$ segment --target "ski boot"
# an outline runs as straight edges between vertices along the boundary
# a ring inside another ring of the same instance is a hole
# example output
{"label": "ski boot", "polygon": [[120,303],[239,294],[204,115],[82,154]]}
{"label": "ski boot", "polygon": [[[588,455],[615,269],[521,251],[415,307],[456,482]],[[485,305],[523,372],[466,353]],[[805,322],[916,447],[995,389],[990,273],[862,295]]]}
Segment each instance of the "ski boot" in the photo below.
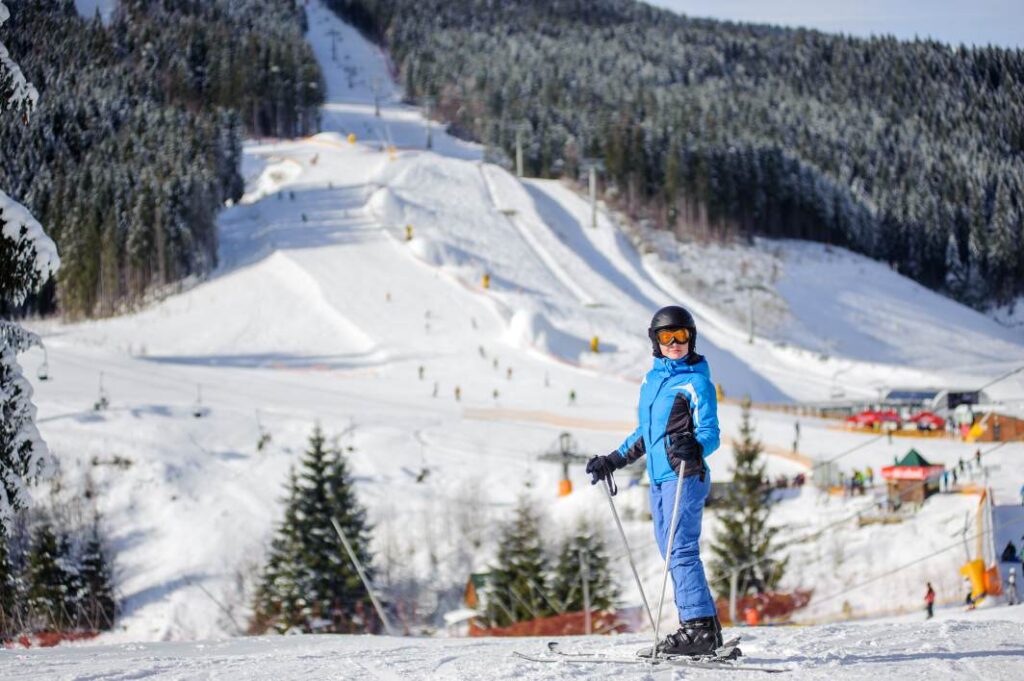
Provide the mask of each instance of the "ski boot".
{"label": "ski boot", "polygon": [[658,654],[669,656],[688,656],[695,657],[715,655],[715,651],[722,646],[723,642],[721,626],[717,617],[706,617],[689,620],[683,623],[675,633],[670,634],[658,644]]}

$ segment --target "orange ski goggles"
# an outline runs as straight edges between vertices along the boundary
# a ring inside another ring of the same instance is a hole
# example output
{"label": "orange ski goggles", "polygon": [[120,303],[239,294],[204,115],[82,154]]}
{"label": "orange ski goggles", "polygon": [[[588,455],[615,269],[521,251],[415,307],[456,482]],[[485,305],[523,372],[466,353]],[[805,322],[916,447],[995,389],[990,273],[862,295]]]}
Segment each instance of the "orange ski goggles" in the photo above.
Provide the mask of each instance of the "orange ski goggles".
{"label": "orange ski goggles", "polygon": [[687,343],[690,339],[690,333],[688,329],[683,328],[677,329],[660,329],[655,332],[656,338],[660,345],[668,346],[674,341],[683,344]]}

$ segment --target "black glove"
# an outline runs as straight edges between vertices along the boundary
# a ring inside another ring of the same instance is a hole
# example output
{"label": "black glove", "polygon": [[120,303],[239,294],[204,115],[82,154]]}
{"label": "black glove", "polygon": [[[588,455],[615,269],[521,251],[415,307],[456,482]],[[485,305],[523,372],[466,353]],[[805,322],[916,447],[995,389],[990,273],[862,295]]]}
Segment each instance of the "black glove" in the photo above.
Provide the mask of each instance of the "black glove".
{"label": "black glove", "polygon": [[702,445],[698,442],[692,433],[670,435],[670,442],[667,453],[670,467],[682,477],[703,474],[704,468]]}
{"label": "black glove", "polygon": [[596,484],[601,481],[611,477],[615,470],[622,467],[624,463],[621,456],[616,451],[610,454],[602,456],[595,456],[590,459],[586,467],[586,472],[592,476],[591,485]]}

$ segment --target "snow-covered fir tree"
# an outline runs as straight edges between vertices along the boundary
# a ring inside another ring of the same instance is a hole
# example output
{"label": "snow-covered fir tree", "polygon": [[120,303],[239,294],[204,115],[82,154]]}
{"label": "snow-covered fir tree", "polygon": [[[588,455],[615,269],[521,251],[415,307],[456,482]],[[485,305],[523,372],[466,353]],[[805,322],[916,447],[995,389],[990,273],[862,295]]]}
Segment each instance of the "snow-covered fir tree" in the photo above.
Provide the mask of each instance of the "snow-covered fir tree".
{"label": "snow-covered fir tree", "polygon": [[618,588],[612,574],[604,540],[587,522],[579,522],[573,533],[564,540],[555,565],[551,584],[554,597],[564,611],[577,612],[584,610],[583,574],[580,554],[584,556],[591,608],[594,611],[613,611],[618,595]]}
{"label": "snow-covered fir tree", "polygon": [[711,573],[721,577],[713,585],[719,594],[728,596],[730,587],[728,577],[734,569],[738,570],[738,595],[742,596],[752,591],[759,593],[773,589],[783,576],[787,560],[777,558],[778,550],[773,541],[779,529],[769,524],[771,505],[771,486],[767,483],[763,444],[757,438],[750,419],[750,403],[747,399],[743,404],[739,439],[734,445],[733,479],[723,504],[717,515],[720,526],[713,539],[712,550]]}
{"label": "snow-covered fir tree", "polygon": [[537,512],[528,498],[524,495],[519,498],[513,517],[502,529],[498,537],[498,550],[495,563],[491,568],[488,582],[485,616],[492,626],[502,627],[515,623],[555,614],[549,595],[548,575],[549,563],[544,551]]}
{"label": "snow-covered fir tree", "polygon": [[[37,336],[8,321],[0,319],[0,414],[4,415],[0,423],[0,529],[9,525],[16,511],[27,506],[31,498],[27,487],[46,475],[50,468],[48,452],[35,426],[35,408],[31,402],[32,390],[17,361],[17,354],[40,342]],[[25,207],[0,190],[0,315],[17,306],[58,268],[60,263],[55,246],[40,224]],[[35,106],[38,96],[31,84],[27,83],[20,68],[10,57],[4,44],[0,41],[0,116],[14,114],[24,122]],[[9,10],[0,1],[0,27],[9,19]]]}
{"label": "snow-covered fir tree", "polygon": [[86,537],[78,563],[77,579],[78,591],[75,596],[78,615],[78,626],[94,630],[108,630],[113,628],[118,609],[114,589],[109,550],[105,546],[98,516],[93,521]]}
{"label": "snow-covered fir tree", "polygon": [[308,447],[296,472],[291,475],[283,522],[276,532],[257,593],[253,629],[271,626],[283,631],[295,626],[306,631],[350,632],[375,630],[378,625],[373,616],[368,596],[356,569],[342,547],[331,520],[336,519],[371,580],[373,573],[372,557],[369,550],[370,532],[365,510],[358,500],[345,457],[339,448],[328,446],[319,424],[310,436]]}
{"label": "snow-covered fir tree", "polygon": [[34,630],[64,630],[70,628],[76,621],[75,595],[77,591],[77,571],[69,568],[69,544],[66,536],[58,534],[47,520],[38,524],[33,532],[30,550],[26,562],[25,582],[26,586],[26,606],[29,626]]}
{"label": "snow-covered fir tree", "polygon": [[6,638],[17,629],[18,624],[17,606],[19,602],[19,584],[12,559],[10,543],[7,532],[0,526],[0,639]]}

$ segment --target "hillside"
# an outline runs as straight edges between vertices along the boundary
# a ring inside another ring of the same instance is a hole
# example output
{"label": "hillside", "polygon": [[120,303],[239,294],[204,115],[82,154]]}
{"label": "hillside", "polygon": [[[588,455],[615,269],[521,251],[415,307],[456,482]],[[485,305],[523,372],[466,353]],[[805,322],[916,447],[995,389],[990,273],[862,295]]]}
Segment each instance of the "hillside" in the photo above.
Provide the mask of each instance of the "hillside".
{"label": "hillside", "polygon": [[[52,381],[34,383],[40,430],[59,459],[66,485],[93,483],[117,553],[124,629],[104,637],[107,642],[218,638],[244,630],[254,575],[279,512],[284,481],[316,420],[347,448],[362,501],[369,507],[383,590],[416,589],[432,622],[457,605],[466,576],[492,559],[494,529],[520,493],[535,499],[553,539],[581,514],[607,519],[606,501],[574,468],[575,494],[555,499],[559,466],[535,461],[568,428],[586,453],[607,453],[633,428],[637,383],[648,365],[650,349],[644,332],[653,307],[676,301],[692,308],[700,330],[699,345],[729,397],[748,394],[758,401],[824,400],[838,387],[850,395],[876,396],[880,387],[984,382],[1014,367],[1024,355],[1024,338],[847,250],[796,242],[769,243],[735,255],[708,250],[637,249],[643,238],[607,209],[591,229],[586,200],[558,180],[519,180],[499,166],[481,163],[483,149],[454,139],[433,124],[434,151],[423,151],[427,123],[417,109],[401,103],[397,85],[384,86],[380,118],[374,114],[373,82],[388,83],[385,56],[318,3],[309,3],[310,41],[328,86],[320,135],[292,140],[248,140],[243,147],[244,197],[218,217],[219,267],[210,277],[137,313],[100,321],[32,323],[45,339]],[[956,551],[861,589],[860,582],[945,547],[977,502],[971,495],[943,495],[903,525],[858,529],[853,517],[872,502],[832,499],[807,488],[777,508],[791,540],[833,524],[827,541],[800,546],[785,587],[814,586],[825,599],[812,615],[835,616],[845,600],[859,613],[919,605],[923,580],[932,579],[946,601],[961,598]],[[781,266],[771,295],[784,314],[770,334],[748,341],[744,299],[726,301],[692,287],[692,280],[729,280],[734,256]],[[801,418],[801,453],[822,461],[864,444],[843,466],[884,465],[910,445],[836,431],[830,422]],[[1024,470],[1016,443],[985,456],[1000,471],[996,494],[1001,503],[1012,502]],[[661,579],[648,522],[634,519],[626,524],[648,591]],[[781,412],[756,411],[757,432],[777,454],[790,449],[796,417]],[[971,446],[942,440],[922,446],[930,460],[951,463],[974,452]],[[840,628],[823,630],[838,647],[884,636]],[[988,633],[1007,641],[1010,625],[988,624],[969,635],[984,652]],[[727,445],[709,459],[714,479],[726,479],[732,453]],[[740,408],[730,402],[720,409],[724,435],[737,432]],[[768,473],[791,475],[806,469],[785,457],[771,456]],[[620,496],[622,508],[643,509],[643,491],[632,487]],[[1021,376],[992,388],[994,396],[1020,396]],[[798,632],[775,638],[797,651],[809,638]],[[92,410],[101,381],[112,405],[105,412]],[[31,377],[44,357],[34,350],[22,358]],[[624,602],[640,601],[632,584],[623,584]],[[905,668],[904,649],[882,660]],[[824,642],[815,654],[825,667],[832,656]],[[262,432],[273,436],[268,450],[255,450]],[[592,336],[600,338],[600,354],[587,350]],[[112,465],[115,455],[130,460],[128,467]],[[520,662],[500,673],[523,674]],[[428,652],[422,664],[443,665]]]}

